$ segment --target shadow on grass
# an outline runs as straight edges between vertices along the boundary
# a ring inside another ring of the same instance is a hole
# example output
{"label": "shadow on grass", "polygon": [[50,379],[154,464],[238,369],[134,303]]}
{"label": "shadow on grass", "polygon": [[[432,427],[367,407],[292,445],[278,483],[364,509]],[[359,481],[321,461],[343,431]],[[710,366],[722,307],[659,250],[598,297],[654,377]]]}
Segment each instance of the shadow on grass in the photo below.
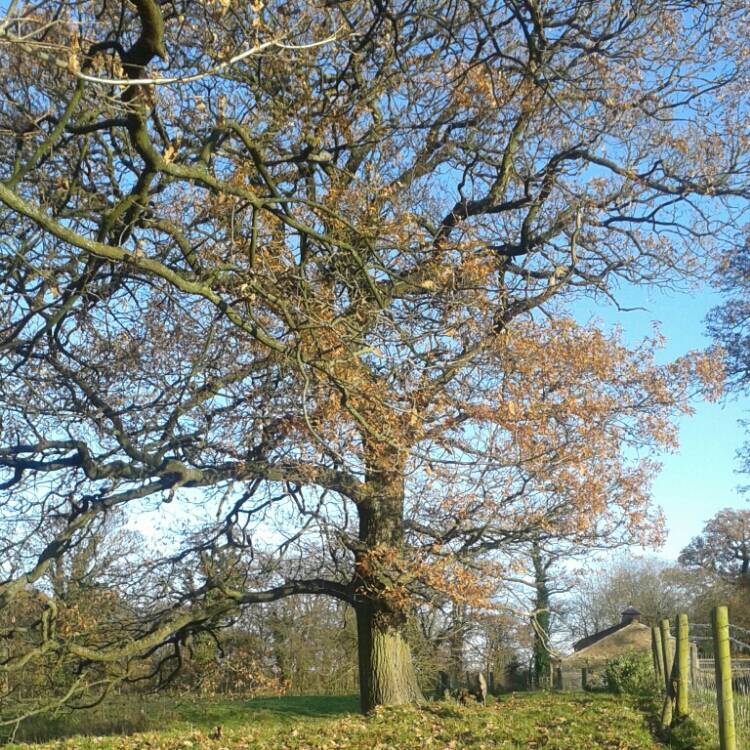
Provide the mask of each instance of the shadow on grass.
{"label": "shadow on grass", "polygon": [[[53,715],[38,715],[21,724],[15,736],[15,741],[36,743],[76,736],[126,736],[141,732],[166,731],[173,729],[197,729],[208,732],[220,724],[227,729],[250,724],[267,724],[281,729],[305,719],[313,720],[358,713],[359,702],[357,696],[287,696],[237,700],[193,698],[187,695],[173,695],[163,694],[148,697],[117,697],[94,708]],[[0,734],[0,739],[8,738]]]}
{"label": "shadow on grass", "polygon": [[36,715],[21,723],[14,735],[10,729],[4,727],[0,737],[0,742],[12,739],[16,742],[41,743],[76,736],[106,736],[113,735],[126,736],[139,732],[147,731],[157,724],[142,711],[138,709],[136,704],[125,704],[121,701],[117,701],[112,705],[104,704],[95,708]]}

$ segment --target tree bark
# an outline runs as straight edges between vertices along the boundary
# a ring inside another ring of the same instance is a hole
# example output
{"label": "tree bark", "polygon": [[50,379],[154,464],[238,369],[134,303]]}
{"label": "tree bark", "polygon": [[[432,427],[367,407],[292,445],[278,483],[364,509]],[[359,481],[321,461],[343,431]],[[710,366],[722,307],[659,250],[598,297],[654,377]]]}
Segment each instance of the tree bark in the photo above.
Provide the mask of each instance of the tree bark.
{"label": "tree bark", "polygon": [[532,622],[534,638],[533,646],[534,668],[534,684],[535,688],[550,687],[551,663],[549,648],[550,624],[550,594],[548,586],[548,573],[549,561],[545,561],[543,552],[538,542],[534,541],[532,545],[532,561],[534,570],[535,596],[534,603],[535,611]]}
{"label": "tree bark", "polygon": [[460,688],[465,675],[464,644],[465,607],[458,603],[454,603],[452,609],[452,626],[449,638],[449,654],[450,662],[449,673],[451,677],[451,686],[454,688]]}
{"label": "tree bark", "polygon": [[357,606],[358,643],[360,698],[362,711],[366,713],[379,705],[397,705],[416,702],[422,700],[422,693],[418,685],[412,662],[411,650],[403,634],[403,626],[393,621],[393,617],[378,609],[376,603]]}
{"label": "tree bark", "polygon": [[385,583],[379,572],[358,564],[373,550],[384,547],[401,552],[404,544],[404,464],[394,449],[383,451],[382,446],[366,446],[365,453],[368,469],[366,475],[366,489],[358,506],[360,551],[357,568],[359,602],[355,605],[358,633],[358,655],[361,709],[366,713],[379,705],[396,705],[420,701],[422,697],[413,666],[411,651],[405,636],[405,629],[408,613],[389,598],[384,590]]}

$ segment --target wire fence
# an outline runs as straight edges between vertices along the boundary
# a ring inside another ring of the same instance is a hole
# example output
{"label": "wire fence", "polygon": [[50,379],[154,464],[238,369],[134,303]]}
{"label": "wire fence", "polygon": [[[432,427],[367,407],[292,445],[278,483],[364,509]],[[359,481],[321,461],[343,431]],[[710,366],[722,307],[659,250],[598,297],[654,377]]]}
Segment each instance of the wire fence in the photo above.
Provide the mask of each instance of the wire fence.
{"label": "wire fence", "polygon": [[[750,630],[729,623],[727,606],[718,606],[712,610],[712,624],[690,623],[686,614],[679,615],[675,624],[665,619],[651,629],[651,644],[655,677],[663,698],[660,720],[663,731],[669,732],[686,717],[690,717],[706,728],[719,750],[750,750]],[[555,670],[554,687],[565,689],[596,689],[604,686],[604,664],[594,668],[588,666],[575,668],[561,664]]]}
{"label": "wire fence", "polygon": [[[707,729],[718,746],[721,740],[719,703],[721,694],[717,687],[717,673],[712,626],[708,624],[690,623],[689,711],[691,716]],[[731,659],[731,683],[736,749],[741,750],[750,750],[750,631],[730,624],[729,629],[729,639]]]}

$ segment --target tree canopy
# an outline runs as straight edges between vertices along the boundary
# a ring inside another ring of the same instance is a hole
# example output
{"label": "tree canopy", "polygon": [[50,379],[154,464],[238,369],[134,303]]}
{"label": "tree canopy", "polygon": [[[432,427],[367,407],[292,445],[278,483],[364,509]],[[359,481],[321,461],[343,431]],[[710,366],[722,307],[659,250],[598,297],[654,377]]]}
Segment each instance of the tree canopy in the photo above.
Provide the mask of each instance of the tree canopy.
{"label": "tree canopy", "polygon": [[680,553],[679,562],[688,567],[703,569],[726,581],[750,587],[750,510],[725,508],[706,522],[702,534],[694,538]]}

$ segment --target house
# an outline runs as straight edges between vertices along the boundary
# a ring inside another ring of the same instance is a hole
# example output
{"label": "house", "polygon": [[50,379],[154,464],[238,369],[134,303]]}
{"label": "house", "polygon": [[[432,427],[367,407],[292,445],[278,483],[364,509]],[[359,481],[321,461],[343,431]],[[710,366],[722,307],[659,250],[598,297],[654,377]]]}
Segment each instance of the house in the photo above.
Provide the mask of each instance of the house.
{"label": "house", "polygon": [[584,686],[584,673],[600,671],[613,659],[626,654],[639,653],[651,654],[651,628],[640,622],[641,614],[631,606],[621,612],[621,621],[617,624],[581,639],[573,645],[573,653],[558,660],[556,665],[559,685],[565,688],[579,688]]}

